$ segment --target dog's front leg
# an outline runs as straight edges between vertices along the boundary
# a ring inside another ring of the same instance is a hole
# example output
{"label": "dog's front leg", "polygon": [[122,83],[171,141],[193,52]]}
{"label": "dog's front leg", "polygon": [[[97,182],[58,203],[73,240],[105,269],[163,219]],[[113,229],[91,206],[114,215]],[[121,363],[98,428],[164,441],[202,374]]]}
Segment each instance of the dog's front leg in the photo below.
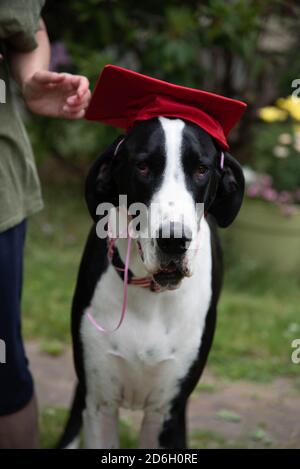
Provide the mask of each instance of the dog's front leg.
{"label": "dog's front leg", "polygon": [[160,447],[159,440],[159,436],[161,433],[164,420],[164,414],[159,412],[149,411],[145,410],[144,417],[142,423],[139,439],[139,449],[155,449]]}
{"label": "dog's front leg", "polygon": [[108,449],[119,448],[118,423],[118,409],[107,409],[89,402],[87,398],[87,406],[84,412],[83,420],[84,430],[84,447],[87,449]]}

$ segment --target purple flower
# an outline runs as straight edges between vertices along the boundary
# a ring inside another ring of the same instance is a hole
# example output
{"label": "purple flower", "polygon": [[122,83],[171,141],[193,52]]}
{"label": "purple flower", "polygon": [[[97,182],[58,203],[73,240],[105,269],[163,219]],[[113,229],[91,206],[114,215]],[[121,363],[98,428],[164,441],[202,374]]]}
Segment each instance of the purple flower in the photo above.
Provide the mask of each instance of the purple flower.
{"label": "purple flower", "polygon": [[49,69],[52,71],[59,71],[60,67],[64,67],[64,68],[69,66],[72,64],[72,60],[66,49],[66,48],[63,42],[59,41],[58,41],[51,44],[51,56]]}
{"label": "purple flower", "polygon": [[278,196],[278,200],[279,202],[284,204],[289,203],[292,201],[292,197],[290,193],[287,191],[281,191]]}
{"label": "purple flower", "polygon": [[279,207],[283,215],[290,216],[294,214],[295,208],[294,204],[300,203],[300,187],[299,187],[293,191],[278,191],[274,188],[273,184],[273,180],[271,176],[267,174],[259,174],[255,182],[251,184],[248,183],[247,192],[247,196],[250,198],[259,198],[267,202],[273,203]]}
{"label": "purple flower", "polygon": [[259,196],[261,191],[260,190],[260,186],[257,184],[252,184],[247,190],[247,195],[252,198],[258,197]]}
{"label": "purple flower", "polygon": [[262,198],[267,201],[274,202],[276,201],[278,196],[277,191],[271,188],[265,188],[267,189],[263,189],[262,194]]}

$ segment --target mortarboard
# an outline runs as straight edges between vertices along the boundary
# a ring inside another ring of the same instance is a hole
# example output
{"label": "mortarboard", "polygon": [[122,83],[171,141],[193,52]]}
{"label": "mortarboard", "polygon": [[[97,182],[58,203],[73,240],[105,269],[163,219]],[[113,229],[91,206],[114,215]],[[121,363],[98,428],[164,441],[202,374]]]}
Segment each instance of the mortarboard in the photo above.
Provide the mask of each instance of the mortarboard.
{"label": "mortarboard", "polygon": [[93,92],[90,104],[85,115],[88,120],[99,121],[128,131],[133,126],[135,122],[149,119],[160,116],[181,118],[194,123],[199,126],[215,139],[222,149],[228,149],[228,144],[226,138],[230,131],[241,117],[247,105],[243,102],[205,91],[176,85],[116,66],[106,65],[103,70]]}

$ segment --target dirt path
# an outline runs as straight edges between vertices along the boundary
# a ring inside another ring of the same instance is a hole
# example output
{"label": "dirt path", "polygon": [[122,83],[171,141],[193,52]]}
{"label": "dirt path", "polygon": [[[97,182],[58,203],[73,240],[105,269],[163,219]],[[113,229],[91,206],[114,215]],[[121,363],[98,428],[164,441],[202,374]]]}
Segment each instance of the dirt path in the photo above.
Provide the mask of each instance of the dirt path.
{"label": "dirt path", "polygon": [[[189,405],[189,428],[194,446],[207,447],[285,447],[300,448],[300,392],[295,387],[292,381],[287,379],[278,379],[271,384],[260,384],[244,381],[228,382],[216,377],[208,370],[202,378],[200,388],[194,393]],[[68,407],[72,393],[73,385],[75,380],[70,349],[57,358],[41,353],[36,343],[32,342],[27,344],[27,349],[35,379],[40,407]],[[140,416],[135,413],[124,412],[123,416],[135,426],[140,422]]]}

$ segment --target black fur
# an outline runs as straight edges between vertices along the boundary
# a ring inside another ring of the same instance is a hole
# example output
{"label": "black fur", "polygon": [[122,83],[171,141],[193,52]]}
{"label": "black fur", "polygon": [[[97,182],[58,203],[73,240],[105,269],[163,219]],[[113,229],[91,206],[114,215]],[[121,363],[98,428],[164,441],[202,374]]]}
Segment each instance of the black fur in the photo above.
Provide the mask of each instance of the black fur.
{"label": "black fur", "polygon": [[73,400],[70,414],[64,432],[57,445],[58,448],[64,448],[69,444],[80,431],[82,424],[82,412],[85,407],[86,384],[83,359],[83,346],[79,335],[82,316],[85,309],[89,304],[93,296],[95,288],[101,276],[106,270],[108,266],[106,241],[97,237],[95,225],[93,225],[89,234],[81,262],[72,304],[71,327],[74,364],[78,381]]}

